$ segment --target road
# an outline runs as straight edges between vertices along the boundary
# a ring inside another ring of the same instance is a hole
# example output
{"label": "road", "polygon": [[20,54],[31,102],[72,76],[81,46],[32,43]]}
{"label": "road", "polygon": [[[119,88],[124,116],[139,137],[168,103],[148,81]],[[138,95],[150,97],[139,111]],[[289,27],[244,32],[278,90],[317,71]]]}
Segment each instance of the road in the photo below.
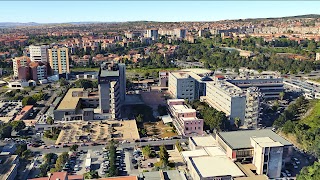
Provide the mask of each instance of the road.
{"label": "road", "polygon": [[[174,145],[176,142],[178,140],[181,142],[187,142],[188,140],[189,139],[173,139],[171,140],[152,141],[145,142],[129,143],[123,144],[119,144],[119,147],[122,148],[132,148],[136,146],[144,146],[148,145],[152,146],[167,145]],[[36,148],[28,146],[28,150],[29,149],[35,152],[39,152],[43,154],[52,153],[60,153],[64,152],[69,151],[69,149],[68,147],[64,148],[60,147],[61,148],[56,148],[44,149],[40,147],[41,148]],[[90,150],[95,151],[101,151],[102,148],[106,146],[104,145],[98,145],[96,146],[81,146],[77,149],[81,150],[85,150],[86,151],[90,149]]]}

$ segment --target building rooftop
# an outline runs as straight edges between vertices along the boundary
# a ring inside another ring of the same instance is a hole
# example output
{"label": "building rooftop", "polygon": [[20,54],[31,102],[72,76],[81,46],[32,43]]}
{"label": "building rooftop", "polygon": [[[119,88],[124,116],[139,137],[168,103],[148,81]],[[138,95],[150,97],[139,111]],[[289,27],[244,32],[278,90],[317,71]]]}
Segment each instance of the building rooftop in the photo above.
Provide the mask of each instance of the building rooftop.
{"label": "building rooftop", "polygon": [[25,114],[31,110],[32,110],[33,106],[34,105],[26,105],[28,106],[24,106],[15,119],[16,120],[22,120],[22,119]]}
{"label": "building rooftop", "polygon": [[237,149],[252,148],[250,140],[251,137],[268,137],[275,141],[277,141],[281,143],[281,144],[285,146],[289,146],[292,145],[292,144],[271,130],[269,129],[263,129],[259,130],[248,130],[238,131],[226,132],[222,132],[218,133],[218,136],[222,139],[233,149]]}
{"label": "building rooftop", "polygon": [[66,180],[64,179],[73,180],[82,180],[84,179],[83,175],[68,175],[67,172],[55,172],[53,173],[52,173],[50,177],[44,177],[29,179],[30,180],[59,180],[57,179],[62,180]]}
{"label": "building rooftop", "polygon": [[216,156],[226,156],[226,154],[220,147],[216,146],[217,147],[204,147],[205,150],[208,154],[209,155],[213,157]]}
{"label": "building rooftop", "polygon": [[186,72],[180,71],[176,71],[178,72],[171,72],[171,73],[175,78],[179,79],[183,79],[190,78],[190,75]]}
{"label": "building rooftop", "polygon": [[200,68],[192,68],[188,69],[184,69],[180,71],[192,72],[199,75],[200,74],[209,74],[213,72],[214,71],[206,69]]}
{"label": "building rooftop", "polygon": [[189,138],[191,142],[192,141],[196,146],[201,147],[216,146],[217,146],[217,142],[216,141],[213,137],[214,136],[194,136],[196,137],[191,137]]}
{"label": "building rooftop", "polygon": [[189,158],[192,165],[196,170],[199,175],[204,178],[207,177],[215,177],[231,175],[233,177],[240,177],[245,176],[244,174],[235,163],[232,162],[228,157],[224,156],[208,156],[204,157],[191,157]]}
{"label": "building rooftop", "polygon": [[64,96],[62,100],[57,108],[57,110],[61,110],[72,109],[72,110],[76,109],[77,106],[81,97],[82,96],[72,96],[73,92],[80,91],[84,91],[84,89],[82,88],[71,88],[73,89],[69,89],[65,96]]}
{"label": "building rooftop", "polygon": [[144,172],[139,175],[139,178],[143,180],[161,180],[159,179],[166,180],[182,180],[180,172],[177,170],[169,170],[167,171],[156,171],[148,172]]}
{"label": "building rooftop", "polygon": [[98,179],[100,180],[138,180],[137,176],[117,176],[119,177],[115,177],[103,178]]}
{"label": "building rooftop", "polygon": [[252,137],[251,140],[255,141],[259,146],[264,147],[279,147],[284,146],[279,142],[275,141],[268,137]]}
{"label": "building rooftop", "polygon": [[181,113],[196,112],[196,110],[194,109],[188,108],[188,106],[184,105],[172,105],[173,110],[176,112]]}
{"label": "building rooftop", "polygon": [[188,151],[182,151],[181,153],[182,155],[186,160],[190,157],[207,156],[208,156],[208,154],[206,150],[204,149],[196,149],[198,150]]}

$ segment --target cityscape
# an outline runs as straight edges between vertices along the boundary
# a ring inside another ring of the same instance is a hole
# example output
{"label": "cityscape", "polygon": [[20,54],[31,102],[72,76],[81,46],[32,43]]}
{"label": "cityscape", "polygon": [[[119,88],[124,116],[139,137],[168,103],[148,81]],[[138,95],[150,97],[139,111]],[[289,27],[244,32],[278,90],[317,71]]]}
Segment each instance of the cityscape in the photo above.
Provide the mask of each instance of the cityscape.
{"label": "cityscape", "polygon": [[[171,5],[167,1],[125,2],[105,1],[97,2],[79,1],[67,2],[60,10],[61,2],[0,2],[5,8],[0,17],[0,180],[217,180],[320,180],[320,14],[316,13],[320,6],[318,2],[279,2],[269,1],[237,2],[207,1],[195,2],[173,1]],[[30,13],[22,11],[29,8]],[[70,12],[73,7],[75,14]]]}

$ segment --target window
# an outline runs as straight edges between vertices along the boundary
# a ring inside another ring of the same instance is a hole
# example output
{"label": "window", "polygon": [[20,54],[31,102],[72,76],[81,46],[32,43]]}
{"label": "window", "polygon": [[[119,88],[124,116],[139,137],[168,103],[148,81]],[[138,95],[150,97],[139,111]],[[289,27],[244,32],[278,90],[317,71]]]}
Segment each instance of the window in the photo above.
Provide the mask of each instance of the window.
{"label": "window", "polygon": [[198,127],[199,131],[201,128],[202,127]]}
{"label": "window", "polygon": [[186,127],[186,130],[188,130],[188,127]]}

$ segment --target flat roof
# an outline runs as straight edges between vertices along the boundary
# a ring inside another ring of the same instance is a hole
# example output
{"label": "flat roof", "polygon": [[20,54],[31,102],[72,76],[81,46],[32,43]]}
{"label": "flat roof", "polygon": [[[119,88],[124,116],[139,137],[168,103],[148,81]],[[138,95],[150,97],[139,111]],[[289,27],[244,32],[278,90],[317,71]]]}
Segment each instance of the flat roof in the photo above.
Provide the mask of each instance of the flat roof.
{"label": "flat roof", "polygon": [[190,157],[207,156],[208,156],[207,150],[206,152],[205,149],[196,149],[198,150],[188,151],[182,151],[181,153],[182,155],[186,160]]}
{"label": "flat roof", "polygon": [[166,116],[162,116],[162,118],[161,118],[164,124],[168,123],[173,122],[173,121],[170,115],[164,115]]}
{"label": "flat roof", "polygon": [[287,146],[291,146],[292,144],[271,130],[269,129],[263,129],[259,130],[245,130],[241,131],[223,132],[219,132],[218,135],[224,141],[233,149],[241,149],[252,148],[250,140],[251,137],[268,137],[275,141],[277,141],[281,143],[282,145]]}
{"label": "flat roof", "polygon": [[183,113],[192,112],[196,112],[196,110],[194,109],[188,108],[188,106],[184,105],[173,105],[171,106],[174,110],[174,111]]}
{"label": "flat roof", "polygon": [[279,147],[283,146],[280,142],[272,140],[271,138],[267,137],[252,137],[251,139],[256,142],[259,146],[264,147]]}
{"label": "flat roof", "polygon": [[200,136],[190,137],[190,139],[196,146],[205,147],[212,146],[216,146],[218,145],[216,141],[213,137],[214,136],[209,135],[211,136]]}
{"label": "flat roof", "polygon": [[64,96],[57,109],[58,110],[75,109],[76,109],[78,103],[81,97],[77,96],[76,97],[72,96],[72,93],[76,91],[84,91],[84,89],[82,88],[71,88],[73,89],[69,89],[65,96]]}
{"label": "flat roof", "polygon": [[175,78],[180,79],[184,79],[191,78],[189,74],[187,73],[189,72],[177,71],[175,72],[171,72],[171,73]]}
{"label": "flat roof", "polygon": [[226,156],[226,154],[220,147],[216,146],[217,147],[204,147],[204,148],[209,155],[213,157],[214,156]]}
{"label": "flat roof", "polygon": [[189,158],[192,164],[192,165],[196,170],[198,174],[205,178],[206,177],[213,177],[230,175],[233,177],[238,177],[245,176],[244,174],[235,163],[231,161],[228,157],[224,156],[207,156],[205,157],[191,157]]}

